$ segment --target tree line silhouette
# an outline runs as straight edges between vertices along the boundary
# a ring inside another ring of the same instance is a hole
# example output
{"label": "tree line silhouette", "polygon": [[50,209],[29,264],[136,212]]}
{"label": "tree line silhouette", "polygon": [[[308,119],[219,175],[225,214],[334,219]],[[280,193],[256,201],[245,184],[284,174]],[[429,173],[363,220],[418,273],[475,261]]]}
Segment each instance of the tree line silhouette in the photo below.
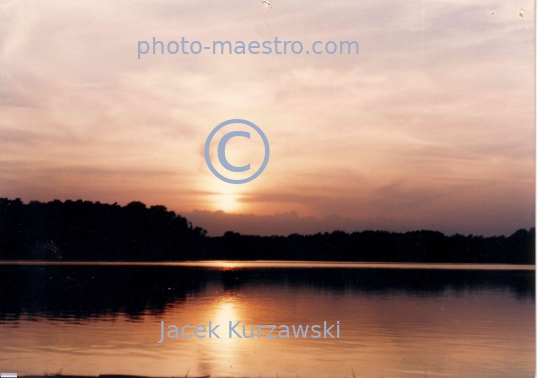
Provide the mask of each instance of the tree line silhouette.
{"label": "tree line silhouette", "polygon": [[340,231],[310,235],[264,236],[243,235],[230,231],[219,237],[208,237],[204,229],[194,226],[186,219],[162,206],[147,206],[140,202],[132,202],[125,206],[78,200],[64,202],[57,200],[45,203],[35,201],[25,204],[19,199],[11,200],[0,197],[0,260],[132,261],[244,260],[273,260],[405,262],[488,263],[535,264],[535,229],[520,229],[510,236],[495,236],[491,237],[455,235],[447,236],[440,232],[427,230],[399,233],[384,231],[367,231],[348,233]]}

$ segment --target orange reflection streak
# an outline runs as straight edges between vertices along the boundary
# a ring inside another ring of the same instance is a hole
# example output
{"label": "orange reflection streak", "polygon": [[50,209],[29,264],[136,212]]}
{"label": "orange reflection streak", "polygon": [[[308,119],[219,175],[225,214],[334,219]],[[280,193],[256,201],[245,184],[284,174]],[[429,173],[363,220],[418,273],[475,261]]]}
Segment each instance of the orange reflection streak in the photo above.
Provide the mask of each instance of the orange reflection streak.
{"label": "orange reflection streak", "polygon": [[237,269],[243,267],[243,266],[242,262],[226,261],[213,261],[208,264],[209,267],[214,268],[218,268],[222,270],[230,270]]}

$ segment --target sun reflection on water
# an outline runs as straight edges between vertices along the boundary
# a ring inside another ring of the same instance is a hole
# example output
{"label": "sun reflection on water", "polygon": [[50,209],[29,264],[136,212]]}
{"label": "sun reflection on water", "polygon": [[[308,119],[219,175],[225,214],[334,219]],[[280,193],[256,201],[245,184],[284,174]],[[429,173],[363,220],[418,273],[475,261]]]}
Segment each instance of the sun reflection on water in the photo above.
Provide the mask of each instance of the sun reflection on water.
{"label": "sun reflection on water", "polygon": [[237,269],[243,267],[243,266],[242,262],[226,261],[213,261],[208,264],[209,267],[214,268],[218,268],[221,270],[230,270]]}
{"label": "sun reflection on water", "polygon": [[241,358],[243,346],[241,340],[234,337],[230,339],[228,334],[229,322],[233,324],[242,319],[241,302],[237,296],[228,291],[221,295],[207,311],[207,317],[212,320],[212,324],[219,324],[218,333],[220,338],[205,344],[206,353],[214,357],[210,364],[214,367],[221,371],[226,370],[231,374],[238,373],[238,368],[241,364]]}

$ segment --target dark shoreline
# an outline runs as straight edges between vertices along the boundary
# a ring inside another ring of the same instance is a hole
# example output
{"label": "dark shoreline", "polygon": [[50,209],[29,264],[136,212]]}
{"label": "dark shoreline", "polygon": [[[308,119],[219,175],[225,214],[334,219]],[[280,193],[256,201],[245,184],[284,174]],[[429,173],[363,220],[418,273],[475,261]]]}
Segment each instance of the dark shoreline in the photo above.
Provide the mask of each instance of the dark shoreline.
{"label": "dark shoreline", "polygon": [[228,260],[251,261],[306,261],[346,262],[433,263],[535,264],[535,228],[518,230],[509,236],[446,235],[438,231],[420,230],[401,233],[386,231],[365,230],[349,233],[339,230],[308,235],[268,236],[244,235],[231,231],[226,231],[222,237],[208,237],[206,230],[194,225],[185,218],[161,206],[148,207],[140,202],[132,202],[125,206],[78,200],[61,202],[57,200],[46,203],[35,201],[25,204],[19,199],[11,200],[0,197],[0,260],[53,261],[111,261],[154,262]]}

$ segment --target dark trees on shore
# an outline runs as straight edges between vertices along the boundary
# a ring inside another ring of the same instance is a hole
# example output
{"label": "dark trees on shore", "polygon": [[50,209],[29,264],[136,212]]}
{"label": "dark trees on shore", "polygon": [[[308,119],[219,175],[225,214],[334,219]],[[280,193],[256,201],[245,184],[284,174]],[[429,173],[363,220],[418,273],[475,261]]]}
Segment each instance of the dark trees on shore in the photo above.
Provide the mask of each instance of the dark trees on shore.
{"label": "dark trees on shore", "polygon": [[143,203],[133,202],[123,207],[116,204],[111,205],[79,200],[62,202],[57,200],[46,203],[34,201],[24,205],[20,200],[0,199],[0,259],[87,260],[98,261],[102,260],[143,261],[176,260],[184,256],[193,256],[206,232],[202,228],[192,226],[187,220],[162,206],[153,206],[148,208]]}
{"label": "dark trees on shore", "polygon": [[87,261],[173,261],[223,259],[232,260],[300,260],[323,261],[497,263],[534,264],[535,229],[519,230],[509,237],[501,236],[493,237],[453,235],[448,237],[439,232],[426,230],[401,233],[382,231],[367,231],[348,233],[337,231],[312,235],[299,235],[260,237],[228,232],[221,237],[206,237],[206,231],[199,227],[194,227],[188,220],[161,206],[152,206],[148,208],[142,202],[131,202],[126,206],[112,205],[79,200],[62,202],[57,200],[46,203],[34,201],[24,205],[20,200],[0,199],[0,260],[64,260]]}

